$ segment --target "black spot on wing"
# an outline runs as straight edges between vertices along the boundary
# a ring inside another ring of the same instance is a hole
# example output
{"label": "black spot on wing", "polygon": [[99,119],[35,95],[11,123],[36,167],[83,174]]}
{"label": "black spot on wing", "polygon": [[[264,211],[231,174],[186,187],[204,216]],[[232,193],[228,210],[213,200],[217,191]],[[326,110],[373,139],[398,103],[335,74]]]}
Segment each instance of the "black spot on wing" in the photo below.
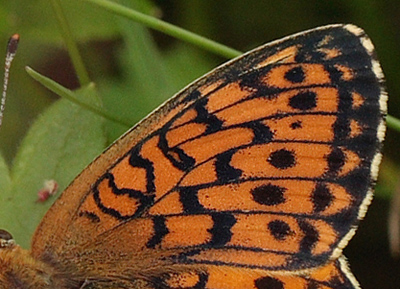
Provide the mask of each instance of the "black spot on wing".
{"label": "black spot on wing", "polygon": [[223,121],[219,119],[214,115],[208,112],[207,108],[206,107],[208,101],[207,97],[199,100],[195,103],[194,108],[197,112],[197,116],[195,117],[194,122],[204,124],[206,124],[206,129],[205,134],[209,134],[213,133],[217,131],[220,131],[223,125]]}
{"label": "black spot on wing", "polygon": [[234,153],[235,153],[235,150],[230,150],[225,152],[218,155],[217,156],[215,162],[215,168],[217,176],[219,182],[224,183],[226,183],[230,181],[238,179],[242,174],[242,171],[230,165],[230,162]]}
{"label": "black spot on wing", "polygon": [[256,144],[263,144],[268,143],[272,141],[274,135],[270,128],[267,126],[258,121],[252,121],[247,124],[244,126],[249,128],[253,131],[254,135],[252,143]]}
{"label": "black spot on wing", "polygon": [[328,163],[328,172],[326,172],[330,175],[334,175],[339,173],[343,166],[344,166],[346,161],[346,157],[344,153],[341,149],[337,147],[333,147],[330,153],[326,158]]}
{"label": "black spot on wing", "polygon": [[179,189],[179,193],[180,201],[183,207],[184,212],[187,214],[197,214],[205,211],[204,207],[201,205],[198,199],[198,191],[196,188],[192,187],[180,187]]}
{"label": "black spot on wing", "polygon": [[292,232],[289,225],[285,222],[280,220],[276,220],[268,223],[268,229],[272,236],[277,240],[282,241],[286,239]]}
{"label": "black spot on wing", "polygon": [[297,109],[303,111],[310,110],[316,107],[317,105],[317,96],[315,92],[311,91],[306,91],[304,92],[300,92],[289,99],[289,104],[292,108]]}
{"label": "black spot on wing", "polygon": [[92,212],[86,211],[80,211],[78,215],[80,217],[85,217],[87,218],[94,223],[99,223],[101,221],[98,215]]}
{"label": "black spot on wing", "polygon": [[327,207],[329,207],[334,199],[334,197],[327,186],[326,185],[321,183],[317,183],[315,188],[312,194],[312,200],[314,208],[313,209],[314,212],[317,213],[324,211]]}
{"label": "black spot on wing", "polygon": [[165,223],[165,221],[166,221],[164,216],[154,216],[152,220],[153,220],[153,225],[154,233],[151,239],[147,242],[146,247],[151,248],[155,248],[156,246],[161,244],[162,240],[169,232],[169,231]]}
{"label": "black spot on wing", "polygon": [[182,171],[189,171],[195,164],[195,159],[192,157],[186,154],[184,150],[178,147],[176,147],[170,148],[165,137],[165,134],[161,134],[160,137],[159,141],[158,146],[162,151],[164,155],[173,165],[175,167]]}
{"label": "black spot on wing", "polygon": [[154,180],[155,180],[153,163],[151,161],[140,156],[140,150],[139,146],[136,146],[131,150],[130,155],[129,162],[132,167],[144,168],[146,172],[146,189],[147,193],[150,193],[155,191],[155,187]]}
{"label": "black spot on wing", "polygon": [[266,277],[261,277],[255,280],[254,283],[255,288],[260,289],[285,289],[285,286],[283,282],[276,278],[275,278],[268,276],[264,276]]}
{"label": "black spot on wing", "polygon": [[262,205],[273,206],[284,203],[285,199],[284,194],[286,190],[286,188],[275,185],[269,183],[269,184],[262,185],[254,188],[250,192],[254,201]]}
{"label": "black spot on wing", "polygon": [[301,66],[298,66],[291,69],[285,73],[284,78],[289,81],[295,84],[296,83],[302,83],[305,79],[306,76]]}
{"label": "black spot on wing", "polygon": [[212,219],[214,223],[213,227],[208,231],[212,234],[212,238],[208,245],[212,246],[213,247],[221,247],[225,245],[231,240],[232,234],[231,229],[236,222],[236,218],[232,214],[228,213],[213,213],[212,215]]}
{"label": "black spot on wing", "polygon": [[271,153],[267,160],[271,165],[278,169],[285,169],[290,168],[296,165],[296,160],[294,152],[285,149],[281,149]]}
{"label": "black spot on wing", "polygon": [[319,234],[317,230],[309,223],[308,222],[303,220],[299,220],[298,223],[300,228],[303,232],[305,235],[301,241],[300,244],[300,252],[303,254],[311,255],[311,252],[315,245],[319,240]]}

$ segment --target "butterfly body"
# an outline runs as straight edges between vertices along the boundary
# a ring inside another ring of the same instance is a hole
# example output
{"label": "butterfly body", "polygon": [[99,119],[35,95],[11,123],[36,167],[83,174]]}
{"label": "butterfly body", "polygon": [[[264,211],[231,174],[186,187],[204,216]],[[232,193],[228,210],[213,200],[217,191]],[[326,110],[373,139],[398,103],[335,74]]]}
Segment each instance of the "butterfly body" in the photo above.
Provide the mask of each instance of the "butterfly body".
{"label": "butterfly body", "polygon": [[[362,30],[352,25],[332,25],[315,29],[264,45],[214,70],[187,87],[119,139],[81,173],[63,193],[47,213],[35,233],[29,253],[12,244],[0,249],[0,267],[16,268],[13,274],[0,274],[0,288],[218,288],[294,289],[301,288],[358,289],[358,283],[348,269],[341,251],[351,237],[371,198],[373,184],[376,180],[384,131],[384,116],[386,112],[386,95],[382,87],[383,77],[370,41]],[[49,282],[46,286],[40,287],[17,286],[22,278]],[[26,275],[17,270],[21,261],[31,265],[33,271]]]}

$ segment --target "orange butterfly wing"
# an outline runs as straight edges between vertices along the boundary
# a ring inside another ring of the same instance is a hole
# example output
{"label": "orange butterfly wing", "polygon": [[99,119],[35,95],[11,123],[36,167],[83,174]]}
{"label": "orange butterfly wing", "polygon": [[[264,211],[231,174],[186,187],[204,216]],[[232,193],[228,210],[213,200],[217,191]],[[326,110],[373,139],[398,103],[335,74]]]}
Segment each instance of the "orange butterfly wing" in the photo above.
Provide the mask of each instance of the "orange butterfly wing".
{"label": "orange butterfly wing", "polygon": [[355,288],[357,283],[347,269],[341,251],[353,234],[358,221],[364,214],[371,197],[372,185],[376,180],[384,131],[384,117],[386,110],[386,95],[382,88],[382,73],[373,53],[373,46],[362,30],[350,25],[333,25],[312,30],[268,44],[220,67],[189,86],[121,138],[77,177],[48,212],[36,232],[32,244],[33,256],[69,274],[79,285],[83,282],[111,284],[125,288],[286,288]]}

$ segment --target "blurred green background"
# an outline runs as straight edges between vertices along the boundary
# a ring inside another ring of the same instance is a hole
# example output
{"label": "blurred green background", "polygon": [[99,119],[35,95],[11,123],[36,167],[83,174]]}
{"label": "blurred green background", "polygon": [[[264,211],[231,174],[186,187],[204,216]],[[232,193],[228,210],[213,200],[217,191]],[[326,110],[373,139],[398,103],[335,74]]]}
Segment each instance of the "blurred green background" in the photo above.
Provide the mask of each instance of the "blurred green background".
{"label": "blurred green background", "polygon": [[[0,41],[5,47],[8,39],[13,33],[19,33],[21,37],[19,50],[12,68],[6,112],[0,134],[0,148],[3,159],[0,163],[0,225],[13,232],[20,243],[27,247],[32,231],[52,201],[44,204],[36,203],[36,194],[45,179],[55,179],[63,189],[102,149],[125,131],[129,127],[108,121],[66,104],[54,105],[59,97],[44,88],[27,75],[23,67],[28,66],[71,89],[78,89],[79,85],[63,41],[50,0],[0,0]],[[80,0],[60,1],[91,78],[96,85],[103,108],[111,114],[119,116],[132,125],[164,101],[193,80],[226,60],[183,42],[145,28]],[[363,28],[373,40],[387,80],[387,87],[390,97],[389,107],[391,115],[400,117],[400,83],[399,79],[400,57],[400,0],[378,0],[326,1],[314,0],[300,1],[288,0],[284,1],[228,0],[213,1],[203,0],[156,1],[132,0],[117,2],[152,15],[242,51],[246,51],[267,42],[297,32],[326,24],[339,23],[353,23]],[[357,233],[346,249],[345,254],[350,260],[351,268],[364,289],[375,288],[400,288],[400,260],[390,256],[387,226],[389,209],[398,184],[400,151],[399,146],[399,132],[388,129],[384,151],[384,159],[375,199]],[[82,140],[83,149],[77,144],[72,151],[60,154],[67,142],[75,144],[75,138]],[[26,140],[26,133],[40,116],[36,128]],[[55,135],[51,131],[62,132],[61,140]],[[68,127],[68,131],[62,131],[63,126]]]}

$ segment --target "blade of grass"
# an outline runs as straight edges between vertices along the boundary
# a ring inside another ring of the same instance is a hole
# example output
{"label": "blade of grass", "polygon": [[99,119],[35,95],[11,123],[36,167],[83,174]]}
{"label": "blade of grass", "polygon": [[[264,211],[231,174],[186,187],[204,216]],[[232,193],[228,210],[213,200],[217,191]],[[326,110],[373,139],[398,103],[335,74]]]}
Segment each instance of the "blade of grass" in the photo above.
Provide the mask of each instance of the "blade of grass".
{"label": "blade of grass", "polygon": [[388,127],[398,132],[400,132],[400,119],[394,117],[390,115],[387,115],[386,122]]}
{"label": "blade of grass", "polygon": [[119,4],[103,0],[84,0],[104,8],[110,11],[139,23],[143,24],[148,27],[166,34],[181,40],[192,44],[218,55],[228,58],[233,58],[243,53],[241,52],[221,44],[174,25],[153,17],[128,8]]}
{"label": "blade of grass", "polygon": [[[77,104],[107,119],[128,127],[133,125],[127,121],[126,121],[115,116],[109,114],[99,107],[89,103],[83,102],[75,96],[74,92],[62,86],[56,82],[40,74],[29,67],[26,68],[27,73],[34,79],[40,83],[45,87],[58,95],[67,99],[72,102]],[[94,84],[90,84],[94,88]]]}
{"label": "blade of grass", "polygon": [[89,84],[90,80],[89,75],[83,63],[83,60],[80,54],[76,43],[73,36],[69,25],[62,8],[61,4],[59,0],[50,0],[51,3],[56,16],[57,21],[58,21],[62,36],[65,42],[69,54],[77,75],[79,82],[81,86],[85,86]]}

